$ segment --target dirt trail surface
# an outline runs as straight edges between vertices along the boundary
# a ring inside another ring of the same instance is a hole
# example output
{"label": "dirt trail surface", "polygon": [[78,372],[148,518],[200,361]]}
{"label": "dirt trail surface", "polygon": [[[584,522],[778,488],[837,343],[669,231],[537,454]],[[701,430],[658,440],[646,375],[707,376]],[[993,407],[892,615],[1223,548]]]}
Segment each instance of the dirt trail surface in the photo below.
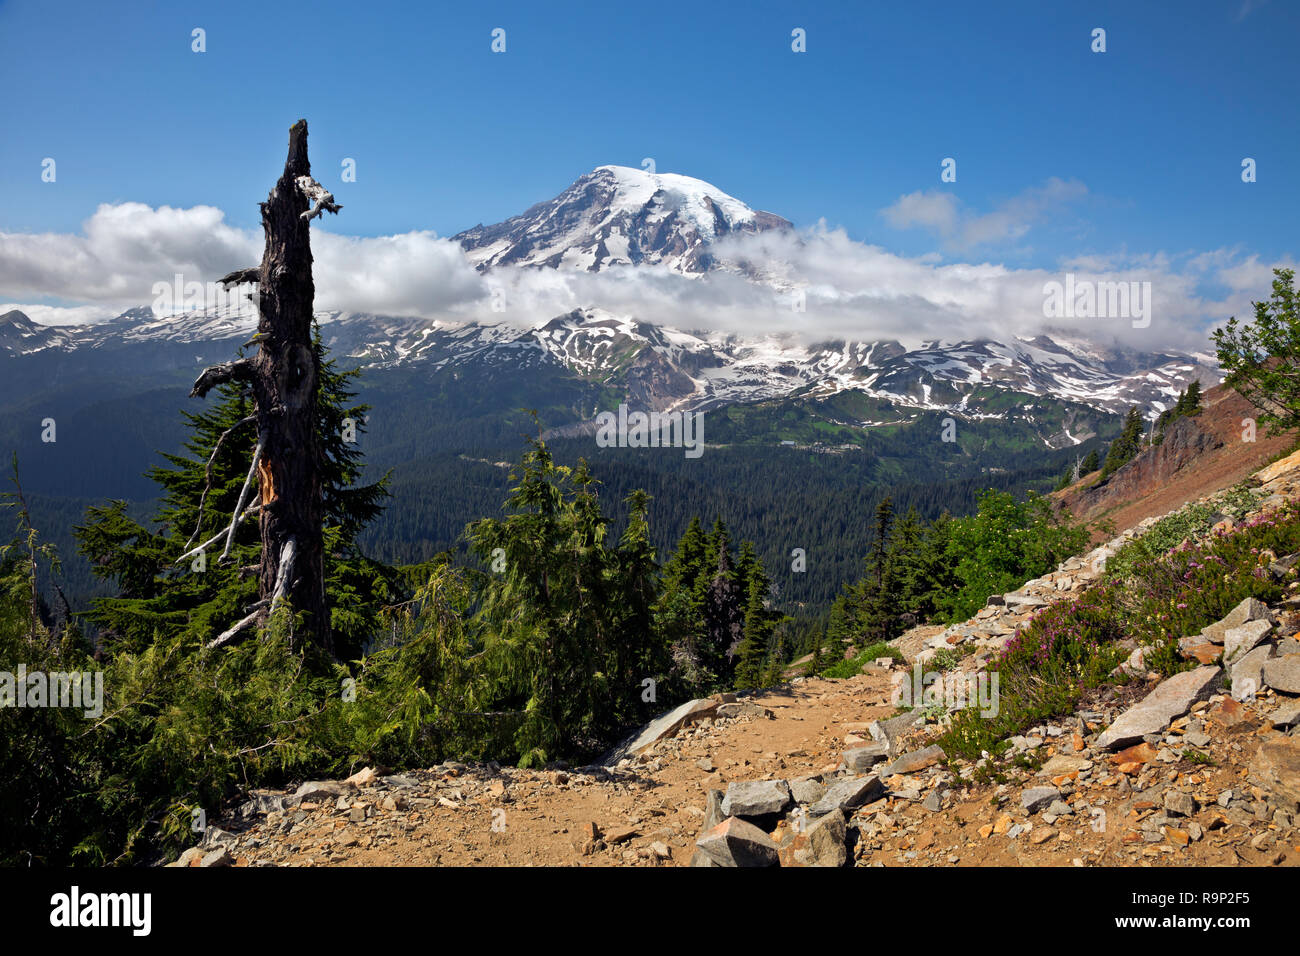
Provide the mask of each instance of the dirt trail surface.
{"label": "dirt trail surface", "polygon": [[[690,703],[649,728],[634,750],[607,766],[537,770],[450,763],[393,776],[365,768],[346,781],[308,781],[292,792],[253,791],[173,866],[411,865],[802,865],[1269,865],[1296,866],[1300,852],[1300,555],[1277,556],[1267,570],[1287,583],[1287,598],[1271,608],[1249,598],[1224,619],[1187,640],[1186,655],[1201,665],[1167,678],[1144,669],[1139,648],[1125,665],[1135,680],[1095,692],[1075,713],[1008,739],[1009,751],[984,774],[949,762],[933,741],[947,717],[944,707],[899,711],[896,694],[914,673],[891,662],[868,663],[862,675],[846,680],[804,678],[749,696],[724,695]],[[1117,548],[1153,522],[1149,521],[1009,594],[995,596],[975,618],[947,628],[917,627],[894,644],[920,668],[945,651],[943,683],[972,681],[1039,608],[1086,591]],[[1300,496],[1300,453],[1259,472],[1264,510]]]}

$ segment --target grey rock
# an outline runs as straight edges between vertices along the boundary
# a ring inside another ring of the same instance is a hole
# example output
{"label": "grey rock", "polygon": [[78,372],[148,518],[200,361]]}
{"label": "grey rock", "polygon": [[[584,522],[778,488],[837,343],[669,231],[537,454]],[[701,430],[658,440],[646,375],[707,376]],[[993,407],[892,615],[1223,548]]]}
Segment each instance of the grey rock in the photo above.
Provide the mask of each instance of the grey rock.
{"label": "grey rock", "polygon": [[602,762],[605,767],[615,766],[621,760],[635,755],[661,740],[673,736],[685,725],[716,714],[719,704],[716,700],[705,698],[689,701],[645,725],[640,731],[608,754]]}
{"label": "grey rock", "polygon": [[791,804],[790,790],[785,780],[768,780],[766,781],[746,781],[730,783],[721,804],[721,812],[724,817],[758,817],[781,813]]}
{"label": "grey rock", "polygon": [[730,817],[707,832],[696,842],[696,846],[716,865],[724,867],[766,867],[778,864],[778,848],[768,835],[754,825],[736,817]]}
{"label": "grey rock", "polygon": [[1204,638],[1215,644],[1224,644],[1226,631],[1254,620],[1273,620],[1273,616],[1267,605],[1254,598],[1247,598],[1231,611],[1221,620],[1204,628],[1201,633]]}
{"label": "grey rock", "polygon": [[1230,665],[1264,641],[1273,629],[1273,622],[1266,620],[1252,620],[1244,624],[1228,629],[1224,633],[1224,652],[1223,657],[1225,664]]}
{"label": "grey rock", "polygon": [[1185,817],[1194,815],[1197,809],[1195,800],[1191,794],[1175,790],[1170,790],[1165,793],[1164,802],[1164,809],[1169,813]]}
{"label": "grey rock", "polygon": [[778,854],[781,866],[832,867],[842,867],[848,862],[847,833],[847,823],[845,815],[840,810],[834,810],[816,820],[794,835],[791,841],[781,848]]}
{"label": "grey rock", "polygon": [[946,758],[946,754],[939,745],[933,745],[916,751],[901,755],[878,773],[882,779],[898,774],[908,774],[930,767]]}
{"label": "grey rock", "polygon": [[206,849],[221,845],[234,844],[239,839],[235,834],[215,826],[208,826],[205,831],[203,837],[200,842],[200,846]]}
{"label": "grey rock", "polygon": [[706,832],[716,826],[724,820],[726,815],[722,813],[723,791],[715,789],[708,791],[703,830]]}
{"label": "grey rock", "polygon": [[731,718],[747,717],[762,718],[772,716],[772,712],[768,709],[750,701],[723,704],[717,708],[717,716]]}
{"label": "grey rock", "polygon": [[1287,809],[1294,810],[1300,806],[1300,738],[1292,736],[1276,736],[1262,742],[1248,766],[1248,781],[1266,791],[1271,800]]}
{"label": "grey rock", "polygon": [[293,795],[286,801],[289,806],[295,806],[305,803],[334,802],[338,796],[348,792],[348,787],[340,781],[307,781],[300,785]]}
{"label": "grey rock", "polygon": [[1300,694],[1300,654],[1293,654],[1267,661],[1263,666],[1263,682],[1275,690],[1290,694]]}
{"label": "grey rock", "polygon": [[1023,792],[1021,798],[1021,807],[1027,812],[1032,814],[1049,806],[1054,802],[1060,799],[1062,793],[1054,787],[1034,787]]}
{"label": "grey rock", "polygon": [[826,786],[815,778],[809,777],[801,777],[787,781],[789,786],[792,798],[798,804],[805,805],[814,803],[821,799],[826,793]]}
{"label": "grey rock", "polygon": [[1037,775],[1041,777],[1053,777],[1073,772],[1082,772],[1093,768],[1093,762],[1089,759],[1081,756],[1064,754],[1059,754],[1049,759],[1041,768]]}
{"label": "grey rock", "polygon": [[1295,727],[1300,726],[1300,701],[1291,701],[1285,703],[1273,712],[1269,719],[1273,728],[1283,730],[1288,730]]}
{"label": "grey rock", "polygon": [[1263,675],[1264,669],[1273,653],[1273,646],[1264,645],[1252,649],[1240,657],[1230,668],[1232,696],[1238,700],[1245,700],[1252,697],[1262,689],[1265,679]]}
{"label": "grey rock", "polygon": [[871,735],[876,741],[884,741],[888,746],[890,755],[894,755],[897,741],[909,731],[925,725],[925,718],[923,712],[919,710],[914,710],[883,721],[873,721],[868,728]]}
{"label": "grey rock", "polygon": [[884,786],[877,773],[860,777],[846,777],[839,780],[829,787],[825,795],[807,810],[810,816],[819,817],[837,809],[846,812],[864,804],[874,801],[884,794]]}
{"label": "grey rock", "polygon": [[199,866],[204,868],[233,866],[235,861],[227,848],[223,846],[213,850],[202,857]]}
{"label": "grey rock", "polygon": [[942,795],[936,790],[932,790],[922,803],[923,808],[932,812],[939,812],[942,808]]}
{"label": "grey rock", "polygon": [[1097,746],[1104,749],[1118,749],[1140,741],[1148,734],[1159,733],[1166,729],[1172,720],[1186,713],[1193,704],[1206,699],[1212,694],[1221,676],[1221,668],[1211,665],[1206,665],[1173,676],[1162,682],[1140,702],[1127,710],[1098,737]]}
{"label": "grey rock", "polygon": [[862,773],[870,770],[873,765],[888,758],[888,744],[883,741],[877,741],[873,743],[843,751],[843,764],[850,771],[856,773]]}

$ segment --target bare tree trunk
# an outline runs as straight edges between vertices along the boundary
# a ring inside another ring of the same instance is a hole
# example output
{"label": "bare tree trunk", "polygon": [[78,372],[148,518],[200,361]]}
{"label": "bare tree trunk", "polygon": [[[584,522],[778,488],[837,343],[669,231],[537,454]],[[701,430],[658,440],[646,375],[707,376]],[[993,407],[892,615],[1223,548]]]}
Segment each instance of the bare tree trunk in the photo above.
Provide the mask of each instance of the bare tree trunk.
{"label": "bare tree trunk", "polygon": [[[259,491],[259,517],[262,547],[259,571],[258,623],[286,601],[295,612],[306,612],[306,635],[294,634],[295,645],[304,637],[332,655],[333,647],[323,576],[322,452],[316,431],[320,362],[312,339],[314,289],[309,221],[323,211],[338,212],[332,196],[311,178],[307,146],[307,123],[302,119],[291,128],[287,161],[282,175],[261,207],[266,242],[261,268],[239,270],[222,280],[231,284],[256,280],[259,288],[258,352],[252,357],[208,368],[198,379],[191,394],[202,395],[220,381],[239,380],[248,383],[254,396],[259,449],[250,468],[250,484],[255,470]],[[244,498],[242,493],[231,528],[240,521]]]}

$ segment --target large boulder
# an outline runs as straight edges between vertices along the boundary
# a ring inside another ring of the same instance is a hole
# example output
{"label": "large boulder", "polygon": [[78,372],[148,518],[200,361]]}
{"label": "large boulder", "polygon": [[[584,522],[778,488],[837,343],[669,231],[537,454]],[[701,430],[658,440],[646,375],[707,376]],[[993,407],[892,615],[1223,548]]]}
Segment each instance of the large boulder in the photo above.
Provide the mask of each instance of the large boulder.
{"label": "large boulder", "polygon": [[691,700],[645,725],[639,732],[608,754],[603,762],[605,766],[614,766],[621,760],[635,755],[661,740],[674,736],[684,725],[714,716],[719,706],[719,701],[707,698]]}
{"label": "large boulder", "polygon": [[1258,619],[1224,631],[1224,646],[1223,657],[1225,665],[1229,666],[1262,643],[1272,630],[1274,625],[1271,621]]}
{"label": "large boulder", "polygon": [[1161,732],[1167,728],[1172,720],[1188,712],[1192,705],[1209,697],[1213,692],[1221,676],[1221,669],[1216,666],[1202,666],[1195,669],[1177,674],[1165,680],[1140,702],[1127,710],[1098,737],[1097,746],[1103,749],[1118,749],[1140,741],[1147,735]]}
{"label": "large boulder", "polygon": [[1263,666],[1262,680],[1271,688],[1289,694],[1300,694],[1300,654],[1293,654],[1266,661]]}
{"label": "large boulder", "polygon": [[736,817],[730,817],[701,836],[695,845],[715,865],[725,867],[766,867],[778,864],[778,847],[770,837],[756,826]]}
{"label": "large boulder", "polygon": [[1263,645],[1252,649],[1240,657],[1230,668],[1230,689],[1233,697],[1240,701],[1251,699],[1262,689],[1264,683],[1263,672],[1273,652],[1272,645]]}
{"label": "large boulder", "polygon": [[1245,599],[1222,619],[1208,626],[1201,631],[1201,636],[1215,644],[1221,645],[1225,644],[1226,632],[1249,622],[1259,620],[1273,621],[1273,615],[1266,604],[1252,597]]}
{"label": "large boulder", "polygon": [[866,776],[841,778],[829,787],[824,796],[807,810],[810,817],[819,817],[838,809],[844,813],[875,800],[884,795],[884,786],[878,774],[871,774]]}
{"label": "large boulder", "polygon": [[765,781],[743,781],[730,783],[721,804],[721,812],[724,817],[740,817],[749,818],[769,816],[783,812],[791,803],[791,792],[785,780],[767,780]]}
{"label": "large boulder", "polygon": [[824,867],[842,867],[848,862],[847,833],[847,821],[843,812],[836,809],[809,824],[806,828],[795,833],[792,839],[779,849],[779,858],[781,866]]}
{"label": "large boulder", "polygon": [[1276,736],[1262,743],[1248,767],[1248,781],[1265,791],[1274,802],[1294,808],[1300,805],[1300,738],[1292,736]]}

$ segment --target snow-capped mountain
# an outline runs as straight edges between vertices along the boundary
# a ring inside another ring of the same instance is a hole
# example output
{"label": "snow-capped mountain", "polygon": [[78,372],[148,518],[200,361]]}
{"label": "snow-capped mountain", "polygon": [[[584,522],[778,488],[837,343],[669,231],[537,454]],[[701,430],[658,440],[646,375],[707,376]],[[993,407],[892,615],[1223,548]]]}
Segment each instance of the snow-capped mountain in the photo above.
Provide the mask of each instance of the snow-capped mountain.
{"label": "snow-capped mountain", "polygon": [[[331,312],[317,314],[324,342],[335,355],[348,356],[377,371],[402,367],[509,374],[513,370],[557,370],[573,378],[620,390],[630,402],[649,408],[704,408],[788,397],[818,399],[852,391],[896,409],[944,410],[974,418],[999,414],[982,396],[989,389],[1047,398],[1118,414],[1134,403],[1154,419],[1193,378],[1210,385],[1220,380],[1210,356],[1191,354],[1152,354],[1098,346],[1057,333],[1025,339],[932,342],[909,350],[896,341],[877,341],[866,328],[861,340],[810,343],[793,335],[742,335],[665,327],[587,307],[525,326]],[[478,226],[457,236],[469,260],[481,271],[526,267],[585,270],[655,268],[691,275],[746,267],[715,257],[715,242],[734,233],[792,228],[782,217],[758,211],[700,179],[603,165],[578,179],[558,196],[498,225]],[[98,325],[46,327],[16,311],[0,316],[0,350],[14,357],[57,356],[59,374],[74,375],[111,355],[114,370],[140,373],[189,368],[204,361],[221,360],[252,334],[257,320],[249,308],[197,311],[163,318],[145,306]]]}
{"label": "snow-capped mountain", "polygon": [[[797,395],[818,399],[851,389],[903,408],[967,412],[966,401],[974,390],[983,386],[1054,398],[1119,414],[1135,403],[1151,418],[1167,408],[1192,379],[1213,384],[1219,379],[1208,356],[1156,354],[1109,350],[1049,339],[931,343],[910,351],[894,341],[804,343],[792,336],[747,337],[666,328],[588,308],[553,318],[532,328],[331,312],[316,314],[326,346],[375,370],[408,366],[444,369],[557,367],[583,378],[623,388],[631,402],[650,408],[704,408]],[[0,348],[14,356],[71,352],[86,360],[110,351],[119,365],[135,354],[142,369],[152,362],[193,363],[245,341],[257,324],[250,315],[214,311],[159,318],[144,308],[94,326],[44,327],[15,311],[0,317]],[[169,360],[157,350],[166,346]]]}
{"label": "snow-capped mountain", "polygon": [[618,265],[657,265],[682,274],[702,273],[718,266],[711,247],[716,240],[733,233],[792,228],[790,223],[777,215],[755,210],[707,182],[678,174],[654,173],[622,166],[602,166],[579,178],[556,198],[536,204],[523,213],[492,226],[479,225],[455,236],[479,271],[500,266],[548,267],[594,271]]}

